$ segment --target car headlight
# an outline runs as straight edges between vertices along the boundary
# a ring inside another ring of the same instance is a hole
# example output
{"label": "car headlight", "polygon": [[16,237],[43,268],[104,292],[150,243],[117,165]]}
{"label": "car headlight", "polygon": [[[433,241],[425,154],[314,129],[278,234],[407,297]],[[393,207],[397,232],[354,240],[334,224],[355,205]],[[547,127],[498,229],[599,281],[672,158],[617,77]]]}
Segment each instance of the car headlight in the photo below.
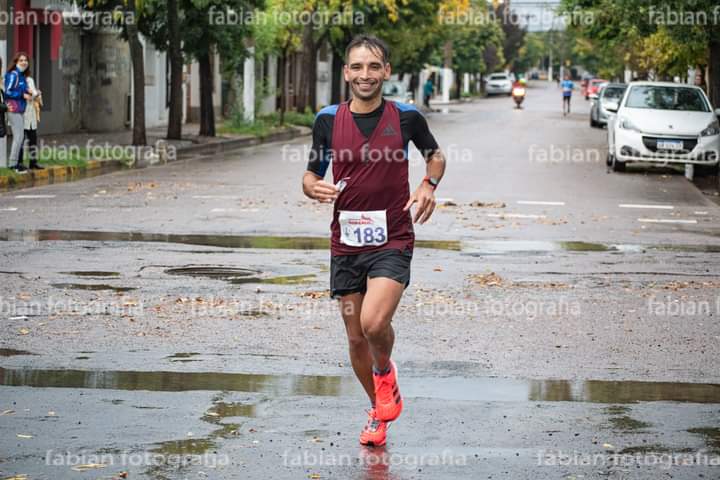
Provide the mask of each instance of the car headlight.
{"label": "car headlight", "polygon": [[623,118],[619,120],[619,124],[620,128],[629,130],[634,131],[641,134],[641,130],[635,125],[627,118]]}
{"label": "car headlight", "polygon": [[700,133],[700,136],[712,136],[720,134],[720,121],[716,120],[712,122]]}

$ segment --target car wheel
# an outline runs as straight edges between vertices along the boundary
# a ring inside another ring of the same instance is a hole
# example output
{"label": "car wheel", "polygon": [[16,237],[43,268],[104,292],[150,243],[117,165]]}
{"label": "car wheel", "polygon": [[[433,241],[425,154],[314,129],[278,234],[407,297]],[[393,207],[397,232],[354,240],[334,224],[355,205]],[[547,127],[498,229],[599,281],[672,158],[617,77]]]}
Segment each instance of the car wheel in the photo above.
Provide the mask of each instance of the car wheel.
{"label": "car wheel", "polygon": [[597,128],[599,126],[597,122],[594,120],[592,116],[590,116],[590,127],[593,128]]}
{"label": "car wheel", "polygon": [[608,167],[612,166],[613,162],[613,156],[609,151],[606,157],[606,164]]}
{"label": "car wheel", "polygon": [[619,161],[616,156],[612,155],[612,170],[615,172],[623,172],[625,171],[626,163],[624,162]]}

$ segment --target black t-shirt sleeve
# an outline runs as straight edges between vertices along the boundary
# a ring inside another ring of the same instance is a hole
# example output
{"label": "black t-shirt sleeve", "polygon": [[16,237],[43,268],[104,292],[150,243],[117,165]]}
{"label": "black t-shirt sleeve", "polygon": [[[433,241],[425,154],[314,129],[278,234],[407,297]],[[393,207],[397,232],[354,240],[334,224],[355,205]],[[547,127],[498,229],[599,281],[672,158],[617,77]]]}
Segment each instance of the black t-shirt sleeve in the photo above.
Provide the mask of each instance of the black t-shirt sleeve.
{"label": "black t-shirt sleeve", "polygon": [[312,145],[307,166],[307,170],[323,178],[330,163],[330,146],[332,135],[332,127],[334,116],[326,114],[319,114],[314,121],[312,135]]}
{"label": "black t-shirt sleeve", "polygon": [[406,118],[407,124],[408,140],[412,141],[415,146],[421,153],[426,160],[439,149],[439,145],[430,131],[425,117],[418,110],[411,110],[403,113]]}

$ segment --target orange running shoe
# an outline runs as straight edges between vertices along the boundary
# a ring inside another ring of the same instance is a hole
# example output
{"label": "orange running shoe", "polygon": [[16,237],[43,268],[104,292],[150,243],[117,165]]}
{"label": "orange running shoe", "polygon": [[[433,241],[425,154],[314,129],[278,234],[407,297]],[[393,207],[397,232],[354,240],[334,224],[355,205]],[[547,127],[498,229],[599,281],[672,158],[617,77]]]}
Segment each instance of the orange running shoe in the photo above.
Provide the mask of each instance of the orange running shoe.
{"label": "orange running shoe", "polygon": [[368,422],[360,434],[360,444],[368,446],[383,446],[386,442],[386,434],[388,426],[388,423],[378,419],[376,416],[376,409],[374,408],[368,411]]}
{"label": "orange running shoe", "polygon": [[384,375],[380,375],[373,373],[373,377],[375,390],[375,410],[378,419],[388,422],[398,418],[403,408],[403,402],[397,382],[397,368],[394,362],[390,359],[390,371]]}

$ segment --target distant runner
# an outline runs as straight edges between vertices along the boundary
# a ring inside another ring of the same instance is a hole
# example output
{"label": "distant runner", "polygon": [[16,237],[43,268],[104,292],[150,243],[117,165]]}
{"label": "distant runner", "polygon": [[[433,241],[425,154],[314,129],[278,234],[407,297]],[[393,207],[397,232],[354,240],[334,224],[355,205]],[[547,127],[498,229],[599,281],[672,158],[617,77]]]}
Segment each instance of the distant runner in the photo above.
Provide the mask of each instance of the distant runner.
{"label": "distant runner", "polygon": [[569,75],[565,73],[564,79],[561,84],[562,89],[563,101],[563,116],[570,114],[571,98],[574,87],[574,83],[570,79]]}
{"label": "distant runner", "polygon": [[[344,75],[352,90],[352,100],[323,108],[316,117],[313,128],[313,144],[309,162],[303,178],[303,191],[308,197],[324,202],[334,202],[331,236],[330,290],[332,298],[338,299],[348,338],[351,364],[371,403],[368,421],[360,436],[360,444],[379,446],[386,444],[387,423],[398,418],[404,406],[397,382],[397,368],[391,357],[395,337],[391,321],[404,289],[409,285],[414,239],[413,221],[423,224],[430,218],[436,204],[434,192],[444,174],[445,160],[423,116],[415,106],[382,99],[382,85],[391,75],[388,49],[384,42],[373,36],[360,35],[346,47]],[[426,176],[411,195],[409,188],[407,150],[411,140],[426,159]],[[332,162],[333,184],[323,181],[327,168]],[[418,204],[413,218],[410,211],[412,204]]]}

